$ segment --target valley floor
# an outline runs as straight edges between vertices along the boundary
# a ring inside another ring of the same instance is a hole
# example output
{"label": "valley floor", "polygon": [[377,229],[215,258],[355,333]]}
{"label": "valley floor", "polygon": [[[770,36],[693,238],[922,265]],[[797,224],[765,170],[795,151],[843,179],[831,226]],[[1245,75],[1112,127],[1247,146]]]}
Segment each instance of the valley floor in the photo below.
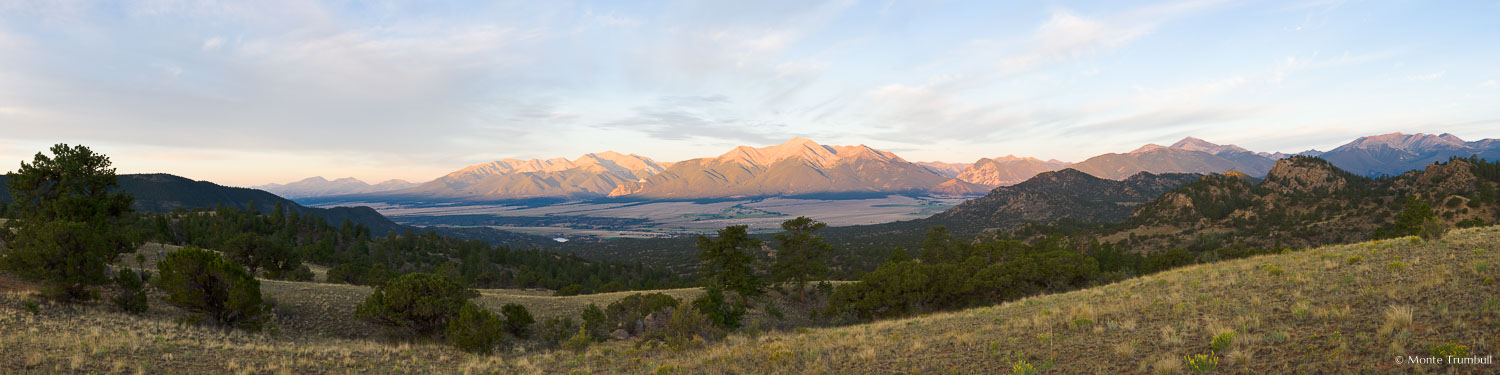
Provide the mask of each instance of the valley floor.
{"label": "valley floor", "polygon": [[[1029,298],[995,306],[852,326],[806,329],[757,335],[737,335],[698,347],[676,350],[630,341],[609,342],[579,354],[567,351],[514,352],[488,357],[470,356],[440,343],[388,344],[375,339],[344,338],[320,324],[253,334],[178,324],[172,309],[153,303],[153,312],[143,318],[116,312],[102,303],[74,307],[42,303],[36,315],[26,310],[24,284],[0,279],[0,368],[0,373],[725,373],[1005,373],[1032,367],[1042,373],[1190,373],[1185,356],[1203,355],[1221,373],[1498,373],[1500,368],[1492,364],[1412,364],[1409,360],[1428,357],[1442,344],[1490,360],[1500,346],[1500,270],[1500,226],[1453,231],[1440,241],[1423,242],[1412,238],[1342,245],[1193,266],[1079,291]],[[345,305],[321,284],[289,285],[313,303]],[[282,287],[268,281],[267,296],[281,304],[294,304]],[[348,315],[328,310],[327,320],[349,321]],[[282,306],[291,311],[318,311],[307,307]],[[349,290],[351,299],[368,292]]]}

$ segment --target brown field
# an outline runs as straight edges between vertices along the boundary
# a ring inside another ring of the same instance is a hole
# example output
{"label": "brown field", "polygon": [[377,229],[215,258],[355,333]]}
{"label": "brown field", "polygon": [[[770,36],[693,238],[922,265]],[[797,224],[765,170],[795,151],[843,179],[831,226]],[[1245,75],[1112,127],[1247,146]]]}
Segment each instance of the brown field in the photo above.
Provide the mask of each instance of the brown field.
{"label": "brown field", "polygon": [[801,216],[808,216],[834,226],[865,225],[923,218],[963,202],[963,198],[941,197],[916,198],[893,195],[888,197],[865,199],[806,199],[774,198],[701,203],[696,202],[600,203],[571,202],[538,207],[495,205],[450,205],[423,207],[407,207],[376,203],[363,203],[388,216],[492,215],[497,216],[572,216],[649,219],[652,224],[643,228],[617,228],[628,232],[592,228],[544,227],[515,227],[517,231],[535,234],[607,237],[649,237],[651,232],[712,231],[731,225],[748,225],[753,229],[777,229],[782,221]]}
{"label": "brown field", "polygon": [[[995,306],[859,325],[737,335],[696,348],[672,350],[633,341],[608,342],[583,352],[514,350],[489,357],[469,355],[436,343],[390,343],[374,338],[342,338],[330,328],[349,315],[329,316],[326,321],[295,317],[263,333],[232,332],[175,323],[180,313],[153,300],[153,313],[139,317],[116,312],[105,302],[66,306],[43,302],[36,316],[23,308],[23,302],[35,299],[10,280],[0,299],[0,373],[687,373],[1006,373],[1028,365],[1045,373],[1190,373],[1184,356],[1201,355],[1216,362],[1214,373],[1498,373],[1496,365],[1441,365],[1397,363],[1396,358],[1427,356],[1437,344],[1463,345],[1471,355],[1492,356],[1500,345],[1500,287],[1495,281],[1500,253],[1500,226],[1453,231],[1441,241],[1422,242],[1412,238],[1327,247],[1188,267],[1084,290],[1034,297]],[[278,302],[278,310],[337,312],[364,292],[356,287],[301,283],[265,282],[268,297]],[[550,300],[533,292],[496,293],[481,298],[513,299],[541,311],[567,311],[580,302],[569,297]],[[1234,337],[1213,348],[1214,336]],[[290,322],[312,322],[305,329]]]}

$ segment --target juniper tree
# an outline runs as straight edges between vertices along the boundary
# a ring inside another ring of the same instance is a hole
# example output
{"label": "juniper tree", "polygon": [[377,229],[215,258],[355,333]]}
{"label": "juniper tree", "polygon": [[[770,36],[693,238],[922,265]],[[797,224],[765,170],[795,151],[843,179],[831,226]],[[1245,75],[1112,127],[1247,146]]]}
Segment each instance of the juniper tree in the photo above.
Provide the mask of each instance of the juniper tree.
{"label": "juniper tree", "polygon": [[120,223],[130,211],[133,198],[129,195],[110,191],[118,186],[115,170],[107,156],[95,153],[86,147],[59,144],[51,147],[52,157],[37,153],[31,163],[22,162],[18,170],[7,174],[12,203],[10,209],[17,219],[6,222],[0,233],[9,249],[0,255],[0,267],[23,278],[41,282],[47,295],[64,300],[90,299],[93,295],[89,287],[110,282],[107,265],[117,259],[118,255],[135,249],[135,242]]}
{"label": "juniper tree", "polygon": [[751,298],[764,294],[764,283],[755,272],[755,259],[750,250],[759,248],[762,241],[749,237],[746,225],[730,226],[718,231],[718,235],[715,239],[700,235],[697,240],[697,246],[700,250],[699,257],[702,261],[700,272],[708,285],[721,287],[725,290],[737,293],[742,299]]}
{"label": "juniper tree", "polygon": [[805,300],[805,288],[808,283],[820,280],[828,275],[828,267],[825,263],[832,247],[822,241],[822,237],[814,233],[826,227],[826,223],[818,222],[806,217],[799,217],[780,224],[786,233],[776,235],[775,239],[779,246],[776,262],[772,265],[771,272],[773,280],[779,283],[791,283],[798,292],[799,300]]}

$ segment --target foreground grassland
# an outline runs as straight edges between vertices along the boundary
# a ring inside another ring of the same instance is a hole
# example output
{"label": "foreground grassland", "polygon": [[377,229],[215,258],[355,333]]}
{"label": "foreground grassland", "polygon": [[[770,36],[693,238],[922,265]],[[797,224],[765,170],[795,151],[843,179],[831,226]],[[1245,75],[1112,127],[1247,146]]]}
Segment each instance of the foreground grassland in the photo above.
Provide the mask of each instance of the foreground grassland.
{"label": "foreground grassland", "polygon": [[[42,303],[35,315],[23,303],[34,300],[13,281],[0,280],[7,292],[0,294],[0,373],[831,373],[1006,373],[1030,367],[1044,373],[1191,373],[1185,357],[1199,355],[1215,363],[1214,373],[1498,373],[1497,365],[1446,365],[1397,363],[1408,356],[1428,357],[1437,345],[1455,344],[1480,357],[1493,355],[1500,344],[1500,290],[1495,263],[1500,262],[1500,226],[1454,231],[1441,241],[1421,242],[1411,238],[1337,246],[1194,266],[1080,291],[1030,298],[997,306],[854,326],[808,329],[752,336],[735,334],[722,341],[677,350],[631,341],[605,343],[580,354],[568,351],[526,352],[519,350],[491,357],[475,357],[436,343],[388,344],[375,339],[352,339],[338,330],[364,331],[341,310],[369,291],[356,287],[266,282],[267,295],[286,316],[271,332],[251,334],[175,324],[178,313],[153,301],[153,313],[140,317],[115,312],[104,303],[75,307]],[[568,311],[572,306],[543,307],[549,300],[519,300],[538,311]],[[298,303],[338,306],[318,310]],[[346,322],[354,328],[337,328],[330,322]],[[289,316],[298,311],[311,315],[317,318]]]}

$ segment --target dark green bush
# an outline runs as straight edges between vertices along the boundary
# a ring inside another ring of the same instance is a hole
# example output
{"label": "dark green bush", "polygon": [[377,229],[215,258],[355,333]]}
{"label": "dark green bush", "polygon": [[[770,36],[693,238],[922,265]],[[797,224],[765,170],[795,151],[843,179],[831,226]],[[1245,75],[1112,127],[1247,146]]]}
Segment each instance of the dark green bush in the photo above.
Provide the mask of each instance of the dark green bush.
{"label": "dark green bush", "polygon": [[650,314],[672,308],[681,303],[679,299],[663,293],[642,294],[638,293],[623,298],[608,305],[605,309],[610,327],[623,327],[629,334],[637,334],[642,333],[642,327],[638,327],[638,323]]}
{"label": "dark green bush", "polygon": [[591,303],[585,307],[581,314],[583,324],[582,328],[586,331],[588,337],[601,341],[608,337],[608,319],[604,311],[595,304]]}
{"label": "dark green bush", "polygon": [[116,306],[129,313],[138,314],[146,312],[149,308],[147,295],[145,293],[143,287],[150,274],[145,271],[138,273],[128,268],[123,268],[118,274],[115,279],[117,285],[121,289],[120,294],[112,300]]}
{"label": "dark green bush", "polygon": [[168,294],[167,302],[201,314],[217,323],[248,329],[258,329],[262,323],[264,309],[259,283],[242,267],[221,257],[216,253],[191,246],[187,246],[169,254],[158,263],[158,275],[153,279],[153,284]]}
{"label": "dark green bush", "polygon": [[557,347],[578,331],[580,327],[571,317],[553,317],[548,319],[543,323],[539,337],[545,347]]}
{"label": "dark green bush", "polygon": [[396,276],[382,264],[356,263],[343,263],[329,269],[326,275],[327,282],[334,283],[344,283],[356,285],[364,285],[377,286],[382,285]]}
{"label": "dark green bush", "polygon": [[691,304],[684,302],[673,309],[664,326],[660,332],[650,333],[648,337],[659,339],[665,342],[669,347],[680,350],[685,348],[697,338],[702,339],[715,338],[721,335],[721,331],[716,330],[710,318],[693,308]]}
{"label": "dark green bush", "polygon": [[448,322],[455,317],[463,306],[469,303],[468,299],[477,296],[475,292],[449,279],[437,275],[422,273],[411,273],[399,277],[379,287],[362,303],[358,306],[355,314],[356,318],[365,319],[383,325],[405,329],[412,333],[420,335],[432,334],[447,326]]}
{"label": "dark green bush", "polygon": [[740,327],[742,319],[748,310],[743,304],[727,301],[724,291],[720,288],[711,286],[706,289],[705,294],[694,300],[692,304],[695,309],[702,313],[718,328],[731,331]]}
{"label": "dark green bush", "polygon": [[583,294],[583,287],[577,284],[571,284],[566,286],[555,291],[554,294],[556,296],[571,296]]}
{"label": "dark green bush", "polygon": [[534,318],[524,306],[512,303],[502,306],[501,312],[505,317],[504,326],[507,331],[519,338],[526,338],[530,337],[530,328],[535,322]]}
{"label": "dark green bush", "polygon": [[472,353],[489,354],[501,343],[503,336],[503,323],[495,314],[472,303],[465,303],[458,311],[456,316],[449,321],[445,333],[446,339],[456,347]]}

